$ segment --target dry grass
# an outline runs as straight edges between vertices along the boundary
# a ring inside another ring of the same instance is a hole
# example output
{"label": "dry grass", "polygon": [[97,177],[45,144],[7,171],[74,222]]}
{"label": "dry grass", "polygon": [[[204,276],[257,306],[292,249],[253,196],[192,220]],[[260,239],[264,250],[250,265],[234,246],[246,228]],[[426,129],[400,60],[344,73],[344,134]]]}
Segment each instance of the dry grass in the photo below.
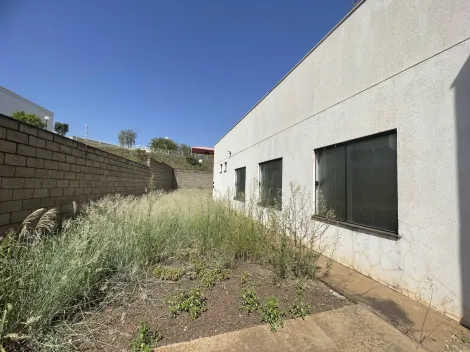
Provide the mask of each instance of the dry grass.
{"label": "dry grass", "polygon": [[[315,245],[326,229],[318,226],[308,218],[311,211],[308,198],[299,197],[303,191],[298,187],[293,189],[293,198],[285,201],[285,211],[281,213],[271,209],[261,209],[253,203],[234,203],[229,196],[214,201],[206,191],[180,191],[169,194],[153,193],[138,197],[109,196],[90,204],[82,215],[63,223],[60,229],[53,227],[54,213],[50,211],[39,217],[44,211],[39,210],[26,219],[19,234],[10,234],[0,245],[0,312],[6,311],[0,338],[0,344],[20,338],[25,339],[34,345],[34,349],[61,350],[70,347],[63,339],[63,332],[67,330],[67,324],[80,318],[84,311],[110,297],[114,286],[133,285],[134,274],[139,271],[150,271],[161,259],[176,258],[188,258],[191,251],[198,253],[205,261],[219,267],[230,267],[240,260],[269,263],[275,267],[281,276],[292,274],[314,276],[315,261],[318,254],[306,249]],[[39,219],[37,226],[30,225]]]}

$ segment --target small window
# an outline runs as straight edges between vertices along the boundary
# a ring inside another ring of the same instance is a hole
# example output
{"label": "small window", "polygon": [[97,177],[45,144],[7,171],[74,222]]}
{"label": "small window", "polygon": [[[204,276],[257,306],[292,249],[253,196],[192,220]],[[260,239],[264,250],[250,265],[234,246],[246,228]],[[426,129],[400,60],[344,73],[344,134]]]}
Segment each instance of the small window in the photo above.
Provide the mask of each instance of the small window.
{"label": "small window", "polygon": [[395,131],[316,150],[317,170],[316,184],[317,194],[317,206],[316,213],[321,216],[323,211],[332,210],[337,221],[370,227],[391,232],[398,233],[397,165],[397,135]]}
{"label": "small window", "polygon": [[260,167],[260,206],[273,207],[280,210],[282,207],[282,158],[258,164]]}
{"label": "small window", "polygon": [[225,167],[224,172],[227,172],[227,162],[225,162]]}
{"label": "small window", "polygon": [[235,199],[241,201],[245,201],[245,195],[246,175],[246,167],[242,167],[235,170]]}
{"label": "small window", "polygon": [[220,164],[220,173],[222,173],[223,166],[224,165]]}

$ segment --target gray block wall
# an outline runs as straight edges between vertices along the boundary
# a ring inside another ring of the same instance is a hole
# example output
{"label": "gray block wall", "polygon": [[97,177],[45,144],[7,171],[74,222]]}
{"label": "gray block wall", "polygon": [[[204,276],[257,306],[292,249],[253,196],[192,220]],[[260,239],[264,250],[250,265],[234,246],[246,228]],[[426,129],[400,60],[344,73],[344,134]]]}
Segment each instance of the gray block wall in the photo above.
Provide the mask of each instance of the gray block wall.
{"label": "gray block wall", "polygon": [[9,229],[18,227],[25,218],[36,209],[57,207],[61,215],[71,215],[73,201],[81,203],[96,199],[108,194],[117,193],[125,195],[137,195],[145,193],[149,188],[150,175],[153,175],[155,189],[171,190],[176,187],[173,169],[166,164],[151,160],[147,166],[131,161],[44,130],[17,121],[4,115],[0,115],[0,237]]}
{"label": "gray block wall", "polygon": [[175,176],[178,188],[191,188],[212,189],[213,187],[213,174],[204,172],[189,170],[175,169]]}

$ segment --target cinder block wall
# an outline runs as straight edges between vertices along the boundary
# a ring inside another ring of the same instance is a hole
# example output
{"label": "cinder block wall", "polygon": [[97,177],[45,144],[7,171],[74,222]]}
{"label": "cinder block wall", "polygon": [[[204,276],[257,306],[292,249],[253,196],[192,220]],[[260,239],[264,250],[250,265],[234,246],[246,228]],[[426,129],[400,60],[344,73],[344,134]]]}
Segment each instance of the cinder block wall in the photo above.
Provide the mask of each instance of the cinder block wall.
{"label": "cinder block wall", "polygon": [[[153,160],[154,159],[149,159],[149,164],[150,170],[153,175],[153,181],[154,187],[158,189],[168,190],[177,189],[177,183],[175,178],[174,169],[167,164]],[[150,181],[149,184],[150,187]]]}
{"label": "cinder block wall", "polygon": [[179,188],[192,188],[213,189],[213,174],[211,173],[202,172],[190,170],[174,169],[177,186]]}
{"label": "cinder block wall", "polygon": [[154,175],[154,185],[156,189],[172,190],[176,185],[173,169],[166,164],[153,161],[147,166],[116,156],[73,140],[17,121],[0,114],[0,236],[12,227],[16,227],[33,211],[39,208],[49,208],[56,207],[62,215],[69,215],[72,211],[72,201],[80,203],[99,198],[107,194],[115,193],[136,195],[144,193],[149,187],[150,175]]}

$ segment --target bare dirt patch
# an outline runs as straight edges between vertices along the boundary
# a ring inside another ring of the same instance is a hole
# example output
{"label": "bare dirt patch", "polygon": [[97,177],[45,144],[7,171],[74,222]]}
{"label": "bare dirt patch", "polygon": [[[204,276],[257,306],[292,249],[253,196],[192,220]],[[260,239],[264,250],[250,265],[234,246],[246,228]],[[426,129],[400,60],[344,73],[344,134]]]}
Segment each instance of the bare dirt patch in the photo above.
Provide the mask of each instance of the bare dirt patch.
{"label": "bare dirt patch", "polygon": [[[280,280],[272,271],[259,265],[243,263],[231,271],[229,279],[217,282],[213,288],[203,288],[199,279],[191,279],[192,274],[185,275],[177,282],[166,281],[150,277],[142,278],[142,285],[129,296],[103,308],[98,312],[89,313],[80,323],[76,324],[77,329],[73,344],[86,351],[130,351],[131,340],[135,337],[142,321],[147,322],[151,331],[157,331],[163,338],[157,343],[160,346],[219,334],[262,324],[260,314],[256,312],[248,314],[240,310],[241,298],[245,286],[240,279],[249,272],[249,287],[253,287],[262,304],[268,298],[274,297],[278,300],[280,310],[287,312],[285,319],[290,317],[288,312],[297,299],[296,285],[299,280],[293,279]],[[351,304],[348,300],[340,298],[321,282],[316,280],[303,280],[304,291],[302,300],[310,306],[310,313],[313,314],[338,308]],[[171,316],[167,302],[168,298],[184,290],[189,290],[196,287],[201,287],[206,299],[207,309],[194,321],[184,312],[175,316]]]}

